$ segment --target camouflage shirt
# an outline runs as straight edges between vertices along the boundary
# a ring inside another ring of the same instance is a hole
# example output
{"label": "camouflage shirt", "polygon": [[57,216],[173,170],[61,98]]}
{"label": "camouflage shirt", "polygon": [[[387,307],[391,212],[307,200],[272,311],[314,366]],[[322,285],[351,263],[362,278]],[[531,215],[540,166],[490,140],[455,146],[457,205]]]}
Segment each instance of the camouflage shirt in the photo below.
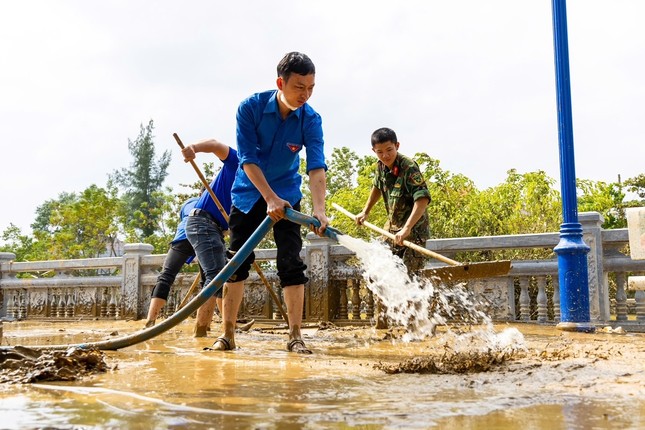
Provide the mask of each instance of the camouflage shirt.
{"label": "camouflage shirt", "polygon": [[[431,198],[424,178],[417,164],[414,160],[399,153],[391,170],[380,161],[377,166],[376,175],[374,179],[373,186],[381,191],[388,216],[388,221],[385,226],[386,230],[395,233],[402,229],[411,213],[416,200],[423,197]],[[416,243],[424,243],[429,237],[429,224],[427,211],[422,216],[413,227],[408,241]]]}

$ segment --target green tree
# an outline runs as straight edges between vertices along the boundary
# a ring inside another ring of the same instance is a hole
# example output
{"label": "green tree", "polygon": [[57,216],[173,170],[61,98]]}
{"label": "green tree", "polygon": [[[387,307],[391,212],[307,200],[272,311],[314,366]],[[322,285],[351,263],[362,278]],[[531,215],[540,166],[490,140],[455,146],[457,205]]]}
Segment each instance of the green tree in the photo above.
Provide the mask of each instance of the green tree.
{"label": "green tree", "polygon": [[579,212],[593,211],[598,212],[603,216],[604,220],[602,227],[608,229],[623,228],[627,226],[624,208],[624,201],[625,195],[620,184],[578,179],[577,184],[578,196],[577,194],[578,208]]}
{"label": "green tree", "polygon": [[633,178],[630,178],[625,181],[625,185],[630,193],[631,192],[636,193],[641,200],[633,202],[630,206],[640,206],[645,204],[645,174],[641,174]]}
{"label": "green tree", "polygon": [[106,189],[92,185],[79,194],[62,193],[57,200],[48,200],[36,210],[39,215],[34,234],[41,250],[46,249],[48,259],[92,258],[107,254],[116,256],[116,246],[119,231],[118,216],[122,206],[122,201],[118,198],[116,188]]}
{"label": "green tree", "polygon": [[357,168],[356,165],[359,159],[356,153],[347,147],[333,148],[331,160],[328,167],[327,178],[327,190],[329,195],[333,196],[340,190],[354,187],[356,183]]}
{"label": "green tree", "polygon": [[37,241],[31,236],[27,235],[23,235],[20,228],[11,223],[3,232],[1,237],[4,243],[0,248],[0,252],[13,252],[16,256],[16,261],[34,261],[47,259],[46,253],[41,250]]}
{"label": "green tree", "polygon": [[162,196],[159,192],[167,175],[167,169],[171,159],[171,151],[165,151],[159,159],[155,161],[155,147],[152,134],[154,127],[152,119],[145,128],[142,124],[140,133],[135,141],[128,140],[128,147],[133,159],[129,168],[124,168],[116,171],[111,175],[111,179],[126,190],[123,196],[127,210],[125,217],[126,224],[136,232],[140,241],[144,241],[155,233],[161,213],[160,209],[164,203]]}

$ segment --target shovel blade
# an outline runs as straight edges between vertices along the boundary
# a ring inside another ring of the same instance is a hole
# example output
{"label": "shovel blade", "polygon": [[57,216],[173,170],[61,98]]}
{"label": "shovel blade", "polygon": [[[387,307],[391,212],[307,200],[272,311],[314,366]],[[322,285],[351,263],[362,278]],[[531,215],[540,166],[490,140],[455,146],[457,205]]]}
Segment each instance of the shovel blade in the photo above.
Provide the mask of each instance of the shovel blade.
{"label": "shovel blade", "polygon": [[454,282],[472,279],[488,278],[507,275],[511,268],[511,260],[500,260],[502,261],[484,262],[464,264],[425,269],[421,273],[424,277],[437,278],[442,282]]}

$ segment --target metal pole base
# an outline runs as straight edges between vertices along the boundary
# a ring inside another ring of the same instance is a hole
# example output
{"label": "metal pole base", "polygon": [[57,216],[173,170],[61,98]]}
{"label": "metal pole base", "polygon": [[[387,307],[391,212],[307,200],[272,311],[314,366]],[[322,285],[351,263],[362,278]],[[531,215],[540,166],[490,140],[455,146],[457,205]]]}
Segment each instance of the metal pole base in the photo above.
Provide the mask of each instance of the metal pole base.
{"label": "metal pole base", "polygon": [[556,325],[557,329],[564,331],[574,332],[593,333],[596,331],[596,327],[592,324],[587,322],[561,322]]}

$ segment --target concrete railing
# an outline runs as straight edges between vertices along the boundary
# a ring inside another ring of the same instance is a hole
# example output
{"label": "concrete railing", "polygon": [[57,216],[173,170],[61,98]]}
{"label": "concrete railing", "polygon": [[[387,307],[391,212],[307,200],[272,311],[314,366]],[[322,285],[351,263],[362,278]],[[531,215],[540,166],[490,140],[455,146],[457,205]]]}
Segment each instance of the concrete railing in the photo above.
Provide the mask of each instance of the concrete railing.
{"label": "concrete railing", "polygon": [[[150,296],[165,255],[152,255],[152,246],[145,244],[127,244],[123,257],[31,262],[14,262],[15,256],[10,253],[0,253],[0,317],[23,319],[67,319],[72,318],[141,319],[146,314]],[[369,324],[374,315],[374,297],[364,286],[362,269],[352,261],[353,253],[334,241],[308,233],[302,255],[308,267],[309,284],[306,289],[304,317],[309,321],[331,321],[341,324]],[[645,273],[645,260],[632,260],[626,252],[629,240],[627,229],[601,230],[602,218],[598,213],[581,213],[580,217],[585,242],[591,249],[588,255],[590,309],[593,322],[645,325],[645,297],[638,290],[633,299],[628,299],[627,274]],[[556,255],[548,259],[515,261],[508,276],[470,281],[468,287],[477,293],[487,305],[489,314],[497,321],[521,321],[545,323],[559,322],[559,294]],[[559,233],[428,240],[426,248],[450,257],[460,252],[488,250],[492,251],[534,248],[552,250],[559,242]],[[268,291],[256,273],[250,278],[241,312],[245,316],[263,319],[279,318]],[[171,315],[186,294],[195,276],[195,272],[184,272],[177,277],[164,312]],[[256,259],[263,267],[264,275],[280,297],[278,281],[274,268],[276,250],[256,250]]]}

